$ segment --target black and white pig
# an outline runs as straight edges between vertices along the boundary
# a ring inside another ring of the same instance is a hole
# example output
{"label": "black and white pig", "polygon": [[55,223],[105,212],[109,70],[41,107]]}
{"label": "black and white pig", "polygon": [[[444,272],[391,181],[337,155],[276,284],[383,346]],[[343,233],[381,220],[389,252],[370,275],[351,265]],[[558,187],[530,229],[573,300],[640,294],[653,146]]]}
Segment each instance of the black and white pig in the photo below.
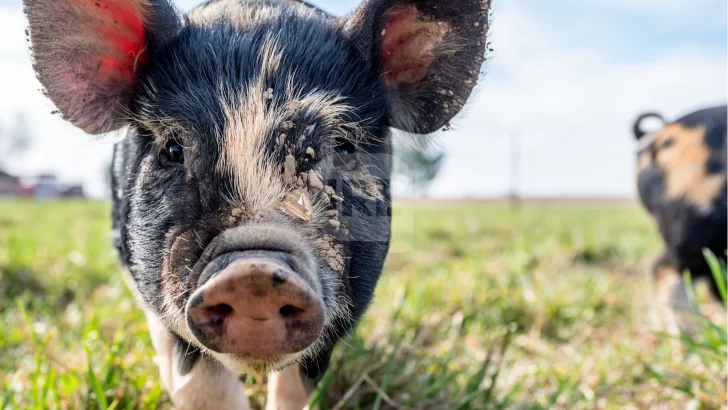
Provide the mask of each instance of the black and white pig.
{"label": "black and white pig", "polygon": [[[639,116],[633,126],[633,133],[638,142],[637,162],[638,166],[637,183],[639,195],[643,205],[655,219],[665,244],[665,250],[653,265],[653,276],[658,304],[671,304],[670,308],[686,309],[687,299],[681,275],[685,270],[689,270],[693,279],[708,279],[713,296],[720,298],[719,291],[703,252],[707,248],[725,263],[728,233],[726,198],[726,138],[728,107],[724,105],[695,111],[671,122],[666,122],[658,113],[646,113]],[[650,133],[644,130],[644,122],[649,119],[657,119],[661,124],[661,128]]]}
{"label": "black and white pig", "polygon": [[166,0],[24,0],[34,67],[45,92],[64,118],[91,135],[122,129],[126,137],[115,145],[113,165],[113,220],[117,246],[127,279],[146,311],[163,384],[178,408],[244,409],[249,405],[237,374],[270,374],[268,409],[301,409],[326,370],[334,344],[358,322],[371,300],[387,253],[390,235],[390,127],[414,134],[429,134],[447,125],[465,104],[479,78],[486,47],[490,0],[367,0],[347,18],[336,18],[297,0],[211,0],[183,16]]}

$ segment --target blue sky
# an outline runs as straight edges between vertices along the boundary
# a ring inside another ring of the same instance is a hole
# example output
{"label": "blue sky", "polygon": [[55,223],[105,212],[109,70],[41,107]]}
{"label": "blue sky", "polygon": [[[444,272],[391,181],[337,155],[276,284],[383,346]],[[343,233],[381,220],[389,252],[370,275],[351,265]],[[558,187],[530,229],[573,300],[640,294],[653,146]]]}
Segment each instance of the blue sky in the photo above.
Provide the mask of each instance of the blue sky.
{"label": "blue sky", "polygon": [[[523,140],[520,189],[526,195],[590,195],[633,196],[634,146],[629,130],[633,117],[643,110],[658,110],[671,118],[703,106],[725,102],[727,61],[726,2],[722,0],[495,0],[491,39],[494,50],[484,68],[487,73],[465,111],[453,122],[454,130],[439,135],[439,143],[448,153],[446,165],[430,193],[440,197],[503,195],[509,188],[509,137],[517,132]],[[39,87],[33,78],[23,40],[24,23],[18,1],[0,0],[0,86],[5,92],[0,95],[0,122],[9,122],[15,110],[29,113],[39,142],[30,154],[11,163],[13,171],[28,173],[43,171],[57,172],[67,180],[83,180],[93,193],[101,193],[101,167],[108,159],[109,143],[94,141],[48,113],[54,108],[35,91]],[[311,1],[334,14],[343,14],[357,7],[358,1]],[[196,0],[177,0],[177,4],[185,11],[200,2]]]}

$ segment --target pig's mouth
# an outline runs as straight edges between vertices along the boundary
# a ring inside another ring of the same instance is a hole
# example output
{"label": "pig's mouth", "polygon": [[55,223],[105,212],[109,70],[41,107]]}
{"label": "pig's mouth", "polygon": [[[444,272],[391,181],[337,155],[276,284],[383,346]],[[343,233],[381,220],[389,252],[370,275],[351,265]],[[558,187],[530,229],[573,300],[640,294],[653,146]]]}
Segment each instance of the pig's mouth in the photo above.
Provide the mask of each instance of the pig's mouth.
{"label": "pig's mouth", "polygon": [[185,313],[187,326],[198,343],[213,352],[232,356],[251,363],[273,362],[308,349],[321,336],[325,323],[325,308],[313,259],[301,245],[301,241],[285,229],[265,226],[242,226],[223,232],[210,243],[196,265],[191,278],[193,291],[186,304]]}

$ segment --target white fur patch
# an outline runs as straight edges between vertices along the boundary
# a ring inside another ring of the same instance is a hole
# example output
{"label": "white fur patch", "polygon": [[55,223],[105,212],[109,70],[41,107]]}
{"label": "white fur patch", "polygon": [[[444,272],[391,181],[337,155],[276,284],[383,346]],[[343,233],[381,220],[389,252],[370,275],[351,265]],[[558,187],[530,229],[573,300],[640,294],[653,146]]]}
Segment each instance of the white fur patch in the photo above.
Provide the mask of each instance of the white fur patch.
{"label": "white fur patch", "polygon": [[266,410],[300,410],[305,408],[309,401],[309,395],[303,385],[301,377],[300,368],[298,364],[294,364],[289,366],[282,370],[271,374],[268,383],[268,396],[266,404]]}
{"label": "white fur patch", "polygon": [[659,134],[659,132],[654,132],[652,133],[648,133],[641,137],[638,141],[637,148],[637,152],[641,152],[649,147],[655,140]]}
{"label": "white fur patch", "polygon": [[[265,149],[269,138],[273,138],[283,123],[302,110],[316,119],[315,127],[323,127],[331,136],[331,142],[337,136],[356,135],[345,130],[357,124],[346,124],[341,117],[352,109],[342,102],[340,97],[332,93],[317,91],[304,93],[300,90],[299,81],[290,76],[283,80],[276,78],[281,61],[282,52],[279,47],[276,38],[272,37],[266,41],[259,54],[260,76],[251,81],[247,90],[236,96],[225,94],[225,87],[220,87],[225,107],[226,122],[221,141],[222,158],[217,168],[234,176],[235,191],[230,198],[234,205],[239,205],[251,216],[274,208],[282,201],[290,188],[284,185],[281,170],[282,164],[277,163]],[[278,81],[285,81],[283,95],[276,95],[271,85]]]}

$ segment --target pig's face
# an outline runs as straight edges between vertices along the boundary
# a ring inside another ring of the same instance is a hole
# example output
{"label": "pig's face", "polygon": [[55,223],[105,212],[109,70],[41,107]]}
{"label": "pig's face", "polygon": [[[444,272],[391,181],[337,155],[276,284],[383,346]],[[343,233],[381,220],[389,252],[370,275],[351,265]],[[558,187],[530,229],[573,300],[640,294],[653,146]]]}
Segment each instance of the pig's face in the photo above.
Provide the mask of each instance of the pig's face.
{"label": "pig's face", "polygon": [[415,133],[429,133],[445,125],[462,107],[476,82],[483,57],[488,3],[475,0],[455,5],[447,1],[368,1],[349,19],[335,20],[296,2],[210,2],[181,19],[165,1],[105,0],[94,2],[25,1],[37,73],[48,94],[65,118],[91,134],[128,126],[128,136],[116,147],[114,169],[116,209],[113,216],[120,233],[120,249],[142,301],[171,331],[236,371],[262,373],[310,356],[333,343],[357,321],[371,299],[386,253],[390,234],[389,185],[389,126]]}
{"label": "pig's face", "polygon": [[[303,39],[309,20],[292,20],[289,34],[270,29],[276,20],[257,22],[256,29],[239,35],[235,26],[222,22],[218,30],[189,24],[144,71],[131,108],[136,131],[125,146],[133,160],[125,196],[129,198],[129,211],[121,230],[128,250],[131,270],[145,299],[177,334],[202,346],[234,369],[242,363],[259,371],[284,364],[318,348],[339,323],[351,322],[350,301],[345,291],[344,276],[349,264],[379,267],[384,257],[383,247],[375,247],[374,256],[353,255],[348,243],[354,241],[386,243],[389,239],[388,184],[389,169],[384,91],[374,74],[329,31]],[[300,47],[299,40],[316,47]],[[357,215],[369,222],[352,221]],[[201,43],[211,47],[189,47]]]}

